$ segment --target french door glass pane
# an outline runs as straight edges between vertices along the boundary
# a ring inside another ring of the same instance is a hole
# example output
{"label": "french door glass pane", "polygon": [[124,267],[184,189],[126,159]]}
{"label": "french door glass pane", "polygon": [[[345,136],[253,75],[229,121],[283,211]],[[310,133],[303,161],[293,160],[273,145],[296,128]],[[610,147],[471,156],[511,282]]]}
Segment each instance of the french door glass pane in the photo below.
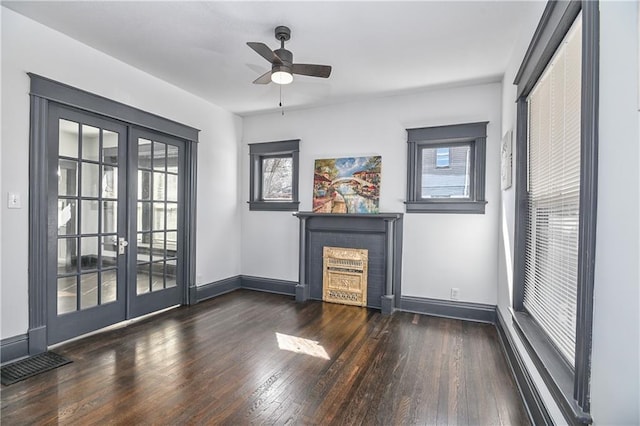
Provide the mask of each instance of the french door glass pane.
{"label": "french door glass pane", "polygon": [[86,234],[98,234],[98,223],[99,209],[98,211],[99,201],[97,200],[80,200],[81,222],[81,233]]}
{"label": "french door glass pane", "polygon": [[151,172],[142,170],[138,172],[138,199],[145,200],[150,200],[152,191],[151,180]]}
{"label": "french door glass pane", "polygon": [[146,263],[142,264],[137,264],[137,280],[136,289],[138,295],[148,293],[150,290],[150,263]]}
{"label": "french door glass pane", "polygon": [[100,258],[100,269],[105,268],[112,267],[117,265],[117,249],[117,235],[114,234],[100,237],[102,250]]}
{"label": "french door glass pane", "polygon": [[58,235],[72,235],[77,233],[77,217],[76,200],[62,199],[58,199]]}
{"label": "french door glass pane", "polygon": [[166,191],[166,197],[167,201],[174,201],[174,202],[178,201],[178,176],[171,174],[167,174]]}
{"label": "french door glass pane", "polygon": [[155,262],[151,264],[152,278],[152,291],[160,290],[164,288],[164,262],[160,261],[161,262]]}
{"label": "french door glass pane", "polygon": [[81,184],[81,195],[85,197],[99,197],[100,172],[99,170],[100,168],[98,164],[92,163],[82,162],[82,167],[81,171],[82,175]]}
{"label": "french door glass pane", "polygon": [[58,196],[77,196],[78,177],[78,162],[76,161],[64,159],[60,159],[57,172],[58,178]]}
{"label": "french door glass pane", "polygon": [[98,237],[81,237],[81,255],[80,262],[81,270],[92,270],[97,268],[98,256]]}
{"label": "french door glass pane", "polygon": [[82,125],[82,158],[88,160],[99,161],[100,130],[98,128],[86,125]]}
{"label": "french door glass pane", "polygon": [[178,204],[176,203],[168,203],[166,204],[167,214],[167,219],[166,228],[169,230],[173,230],[177,229]]}
{"label": "french door glass pane", "polygon": [[177,261],[175,260],[168,260],[166,263],[166,287],[168,288],[177,286],[176,281],[176,277]]}
{"label": "french door glass pane", "polygon": [[138,231],[149,231],[151,228],[151,222],[150,218],[151,216],[151,202],[138,202],[137,211],[137,227]]}
{"label": "french door glass pane", "polygon": [[101,304],[109,303],[117,300],[117,272],[116,268],[111,270],[106,270],[101,273]]}
{"label": "french door glass pane", "polygon": [[78,158],[78,153],[79,127],[79,123],[61,119],[59,122],[59,147],[58,151],[60,156]]}
{"label": "french door glass pane", "polygon": [[58,314],[62,314],[75,311],[77,310],[77,275],[65,277],[59,277],[57,280],[57,310]]}
{"label": "french door glass pane", "polygon": [[153,219],[152,230],[165,230],[165,203],[153,203]]}
{"label": "french door glass pane", "polygon": [[177,146],[167,145],[167,172],[178,174],[178,159],[179,161],[178,155],[179,151]]}
{"label": "french door glass pane", "polygon": [[117,208],[118,204],[117,201],[102,201],[102,221],[101,232],[106,233],[113,233],[117,232]]}
{"label": "french door glass pane", "polygon": [[153,173],[153,200],[165,200],[165,173],[159,173],[155,172],[157,173]]}
{"label": "french door glass pane", "polygon": [[98,273],[80,274],[81,305],[81,309],[84,309],[96,306],[98,303]]}
{"label": "french door glass pane", "polygon": [[107,130],[103,130],[102,162],[110,164],[114,164],[114,165],[118,163],[118,134]]}
{"label": "french door glass pane", "polygon": [[173,231],[175,232],[167,232],[166,235],[166,245],[167,257],[176,257],[177,253],[177,232]]}
{"label": "french door glass pane", "polygon": [[152,149],[152,145],[151,141],[145,139],[139,138],[138,141],[138,169],[151,169],[152,167],[151,161]]}
{"label": "french door glass pane", "polygon": [[153,169],[162,171],[166,171],[166,145],[158,142],[154,142],[153,147]]}
{"label": "french door glass pane", "polygon": [[103,165],[102,187],[102,198],[117,198],[118,194],[117,190],[118,188],[118,167]]}
{"label": "french door glass pane", "polygon": [[66,274],[78,271],[77,270],[77,238],[58,238],[58,250],[57,254],[58,274]]}

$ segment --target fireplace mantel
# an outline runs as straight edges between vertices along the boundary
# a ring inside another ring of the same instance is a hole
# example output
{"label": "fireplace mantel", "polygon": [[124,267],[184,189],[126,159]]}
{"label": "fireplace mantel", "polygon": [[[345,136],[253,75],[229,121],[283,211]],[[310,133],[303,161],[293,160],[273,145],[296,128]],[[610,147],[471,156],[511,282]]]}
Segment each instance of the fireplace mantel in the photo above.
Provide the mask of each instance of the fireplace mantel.
{"label": "fireplace mantel", "polygon": [[322,247],[333,246],[369,249],[369,269],[367,307],[381,309],[384,314],[391,314],[399,304],[402,257],[402,225],[403,213],[353,214],[341,214],[302,212],[293,213],[300,221],[299,279],[296,289],[296,301],[303,302],[310,299],[322,301]]}

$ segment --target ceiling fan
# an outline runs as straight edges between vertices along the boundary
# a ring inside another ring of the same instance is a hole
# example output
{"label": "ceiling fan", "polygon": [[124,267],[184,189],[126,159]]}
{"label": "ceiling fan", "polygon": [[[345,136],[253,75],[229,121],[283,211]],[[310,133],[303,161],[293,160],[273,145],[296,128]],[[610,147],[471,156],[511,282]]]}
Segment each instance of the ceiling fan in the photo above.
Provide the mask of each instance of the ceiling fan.
{"label": "ceiling fan", "polygon": [[301,64],[293,63],[293,56],[292,52],[284,48],[284,43],[290,39],[291,33],[290,29],[285,26],[279,26],[275,28],[275,38],[280,41],[281,45],[279,49],[272,51],[266,44],[258,42],[247,42],[247,45],[272,64],[272,69],[259,77],[252,83],[257,84],[267,84],[271,82],[279,84],[290,84],[293,80],[293,74],[303,75],[315,77],[328,78],[332,70],[331,66],[311,64]]}

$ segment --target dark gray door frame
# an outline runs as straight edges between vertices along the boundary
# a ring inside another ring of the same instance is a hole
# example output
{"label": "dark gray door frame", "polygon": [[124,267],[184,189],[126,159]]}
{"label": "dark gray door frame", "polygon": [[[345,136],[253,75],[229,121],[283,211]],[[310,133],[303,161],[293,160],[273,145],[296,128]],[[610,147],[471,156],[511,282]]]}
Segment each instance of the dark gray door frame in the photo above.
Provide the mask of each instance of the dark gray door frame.
{"label": "dark gray door frame", "polygon": [[49,215],[48,196],[48,176],[53,172],[48,165],[48,157],[53,154],[49,151],[47,140],[48,114],[50,103],[59,104],[120,121],[127,126],[137,126],[173,136],[185,141],[185,189],[184,217],[185,241],[185,265],[181,279],[186,284],[182,299],[183,304],[190,303],[190,293],[195,293],[191,288],[195,283],[195,222],[197,141],[199,130],[194,128],[47,78],[28,72],[31,82],[30,93],[29,224],[29,254],[28,269],[29,316],[28,339],[29,355],[47,351],[47,284],[50,278],[47,268],[48,262],[48,219]]}

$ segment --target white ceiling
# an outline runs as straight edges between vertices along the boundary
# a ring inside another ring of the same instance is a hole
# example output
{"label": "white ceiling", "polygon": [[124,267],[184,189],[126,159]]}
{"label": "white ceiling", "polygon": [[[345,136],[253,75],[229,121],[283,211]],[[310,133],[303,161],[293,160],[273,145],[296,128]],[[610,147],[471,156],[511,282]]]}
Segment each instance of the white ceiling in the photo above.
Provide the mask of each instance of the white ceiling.
{"label": "white ceiling", "polygon": [[273,49],[279,47],[273,31],[276,26],[285,25],[291,28],[292,36],[286,47],[294,53],[294,62],[332,65],[334,71],[328,80],[297,75],[292,84],[283,87],[284,105],[290,108],[332,103],[365,97],[402,93],[440,85],[455,85],[483,81],[500,81],[521,28],[538,20],[545,5],[543,1],[526,2],[486,1],[459,2],[455,1],[372,2],[356,1],[262,1],[191,2],[29,1],[3,1],[3,5],[110,55],[235,113],[245,115],[278,108],[280,85],[254,85],[251,81],[270,69],[270,64],[247,46],[246,41],[264,42]]}

